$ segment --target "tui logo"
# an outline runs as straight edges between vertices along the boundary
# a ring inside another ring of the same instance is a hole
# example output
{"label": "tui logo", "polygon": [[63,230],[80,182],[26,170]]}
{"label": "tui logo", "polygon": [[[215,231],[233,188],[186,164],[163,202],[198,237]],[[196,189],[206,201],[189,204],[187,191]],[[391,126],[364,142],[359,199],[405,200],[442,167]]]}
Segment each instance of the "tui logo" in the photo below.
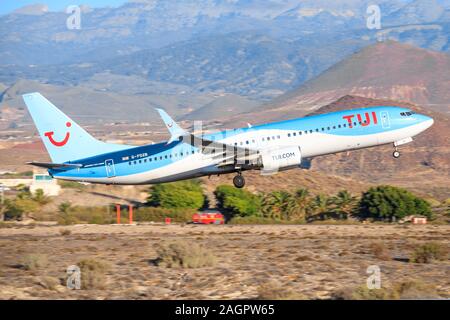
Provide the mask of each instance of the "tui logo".
{"label": "tui logo", "polygon": [[[53,130],[48,132],[45,132],[44,135],[49,138],[50,143],[57,147],[61,147],[65,145],[68,141],[70,137],[70,132],[66,132],[66,134],[63,140],[59,141],[54,140],[53,136],[54,134]],[[71,123],[67,121],[66,125],[67,129],[71,127]]]}
{"label": "tui logo", "polygon": [[[364,113],[365,119],[363,122],[362,115],[360,114],[356,114],[357,119],[361,126],[366,126],[370,125],[371,121],[371,117],[372,115],[373,124],[375,124],[375,126],[378,122],[377,116],[375,112],[372,112],[371,115],[367,112]],[[355,114],[351,114],[353,115],[349,115],[343,116],[343,119],[347,120],[350,129],[351,128],[352,128],[354,123],[356,123],[353,119],[355,116]]]}

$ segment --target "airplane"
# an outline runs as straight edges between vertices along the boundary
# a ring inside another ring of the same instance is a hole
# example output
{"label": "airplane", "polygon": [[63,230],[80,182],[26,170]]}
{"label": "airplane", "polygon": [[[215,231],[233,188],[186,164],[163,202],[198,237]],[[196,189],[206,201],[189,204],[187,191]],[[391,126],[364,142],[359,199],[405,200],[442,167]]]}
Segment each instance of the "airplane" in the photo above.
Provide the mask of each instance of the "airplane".
{"label": "airplane", "polygon": [[249,170],[259,170],[263,174],[273,174],[279,171],[304,167],[313,157],[388,144],[394,144],[393,158],[398,158],[400,154],[398,147],[412,141],[414,137],[432,126],[434,122],[432,118],[405,108],[390,106],[380,106],[341,111],[276,122],[217,132],[196,134],[184,130],[163,109],[157,109],[171,136],[168,141],[140,146],[106,143],[96,139],[87,132],[39,93],[31,93],[22,95],[52,162],[27,162],[31,165],[46,168],[51,176],[57,179],[92,183],[126,185],[156,184],[206,176],[236,173],[233,179],[234,187],[243,188],[245,184],[243,172]]}

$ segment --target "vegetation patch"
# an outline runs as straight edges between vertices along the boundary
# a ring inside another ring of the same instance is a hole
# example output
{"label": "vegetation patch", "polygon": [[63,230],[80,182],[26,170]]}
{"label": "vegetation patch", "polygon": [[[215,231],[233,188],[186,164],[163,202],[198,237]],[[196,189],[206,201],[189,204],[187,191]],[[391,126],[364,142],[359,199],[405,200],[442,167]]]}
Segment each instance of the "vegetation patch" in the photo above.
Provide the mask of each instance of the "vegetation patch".
{"label": "vegetation patch", "polygon": [[409,215],[422,215],[431,218],[431,207],[429,203],[406,190],[401,188],[390,186],[378,186],[369,189],[367,192],[363,193],[359,206],[359,216],[362,218],[371,218],[377,220],[383,220],[394,221],[405,217]]}
{"label": "vegetation patch", "polygon": [[258,287],[257,292],[257,299],[260,300],[302,300],[306,299],[304,295],[300,293],[296,292],[289,288],[287,288],[279,283],[272,281],[263,284]]}
{"label": "vegetation patch", "polygon": [[258,214],[260,209],[260,198],[256,195],[243,189],[239,189],[232,186],[226,185],[222,185],[217,187],[214,193],[215,194],[219,209],[229,214],[244,217],[249,216],[253,216]]}
{"label": "vegetation patch", "polygon": [[389,287],[377,289],[369,289],[365,285],[354,288],[346,288],[339,290],[332,295],[332,298],[342,300],[387,300],[410,299],[433,299],[440,298],[434,285],[428,284],[418,280],[410,280],[412,281],[407,281],[396,283]]}
{"label": "vegetation patch", "polygon": [[154,261],[155,265],[171,268],[175,268],[179,267],[184,268],[197,268],[214,266],[216,263],[216,258],[210,250],[196,243],[189,243],[178,241],[176,242],[162,244],[157,250],[158,257]]}
{"label": "vegetation patch", "polygon": [[109,264],[95,259],[84,259],[79,261],[77,265],[80,269],[81,273],[81,288],[86,290],[95,289],[105,289],[107,281],[106,273],[108,272],[110,268]]}
{"label": "vegetation patch", "polygon": [[48,265],[48,259],[47,255],[43,254],[27,254],[23,257],[21,265],[23,269],[33,271],[38,269],[47,267]]}
{"label": "vegetation patch", "polygon": [[150,206],[165,208],[184,208],[199,209],[205,206],[206,198],[203,192],[200,181],[196,180],[188,180],[186,181],[182,181],[155,185],[150,188],[150,192],[147,201]]}
{"label": "vegetation patch", "polygon": [[56,290],[56,288],[60,285],[60,281],[58,278],[49,276],[42,276],[44,277],[40,277],[37,283],[37,284],[46,289],[51,290]]}
{"label": "vegetation patch", "polygon": [[374,256],[378,259],[387,261],[392,259],[391,253],[384,243],[380,242],[375,242],[370,244],[370,248]]}
{"label": "vegetation patch", "polygon": [[411,256],[410,261],[416,263],[430,263],[437,260],[444,260],[448,259],[448,248],[445,246],[435,242],[429,242],[431,243],[426,243],[419,246],[414,250]]}
{"label": "vegetation patch", "polygon": [[71,234],[71,231],[67,229],[60,229],[59,231],[60,235],[65,236],[67,236]]}

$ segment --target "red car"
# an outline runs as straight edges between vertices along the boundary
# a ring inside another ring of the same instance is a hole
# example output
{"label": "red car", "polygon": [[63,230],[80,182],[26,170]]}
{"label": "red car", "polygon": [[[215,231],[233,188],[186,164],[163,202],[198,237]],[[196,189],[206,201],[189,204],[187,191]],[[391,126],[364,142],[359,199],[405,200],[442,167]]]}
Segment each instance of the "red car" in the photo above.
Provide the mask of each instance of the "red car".
{"label": "red car", "polygon": [[219,213],[197,213],[193,215],[192,219],[193,223],[202,224],[224,224],[224,218],[223,214]]}

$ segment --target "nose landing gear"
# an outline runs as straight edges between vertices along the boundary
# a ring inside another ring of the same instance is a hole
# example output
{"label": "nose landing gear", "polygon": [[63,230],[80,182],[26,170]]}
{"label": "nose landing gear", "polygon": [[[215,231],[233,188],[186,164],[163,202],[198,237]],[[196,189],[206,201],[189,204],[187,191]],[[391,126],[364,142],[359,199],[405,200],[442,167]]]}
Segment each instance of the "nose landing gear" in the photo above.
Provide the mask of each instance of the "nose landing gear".
{"label": "nose landing gear", "polygon": [[395,150],[393,153],[393,157],[397,159],[398,158],[400,157],[400,153],[397,149],[396,147]]}
{"label": "nose landing gear", "polygon": [[236,188],[243,188],[245,185],[245,180],[241,173],[238,173],[233,179],[233,183]]}

